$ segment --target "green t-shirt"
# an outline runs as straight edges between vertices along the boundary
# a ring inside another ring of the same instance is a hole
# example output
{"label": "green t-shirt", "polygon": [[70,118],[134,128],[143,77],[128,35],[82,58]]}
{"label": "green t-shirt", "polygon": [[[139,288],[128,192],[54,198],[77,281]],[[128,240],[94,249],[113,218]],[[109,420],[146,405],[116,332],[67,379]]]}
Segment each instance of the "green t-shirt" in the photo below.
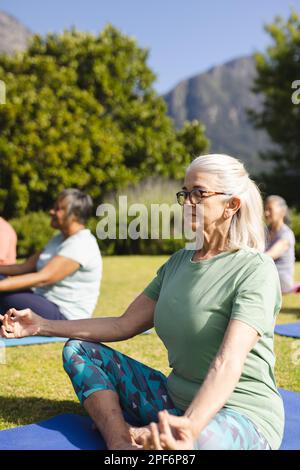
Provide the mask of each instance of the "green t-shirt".
{"label": "green t-shirt", "polygon": [[275,320],[281,306],[281,292],[278,274],[271,256],[245,249],[221,253],[209,259],[198,262],[192,262],[193,251],[182,249],[171,256],[166,263],[159,268],[157,275],[144,291],[145,295],[157,301],[154,317],[154,325],[157,333],[167,348],[170,366],[172,371],[168,378],[168,391],[176,406],[183,411],[187,409],[205,378],[210,365],[217,353],[222,341],[228,324],[231,319],[237,319],[255,328],[261,336],[255,346],[247,355],[239,382],[224,407],[237,411],[248,417],[268,441],[272,449],[279,448],[283,435],[284,415],[282,399],[277,389],[274,374],[275,357],[273,348]]}

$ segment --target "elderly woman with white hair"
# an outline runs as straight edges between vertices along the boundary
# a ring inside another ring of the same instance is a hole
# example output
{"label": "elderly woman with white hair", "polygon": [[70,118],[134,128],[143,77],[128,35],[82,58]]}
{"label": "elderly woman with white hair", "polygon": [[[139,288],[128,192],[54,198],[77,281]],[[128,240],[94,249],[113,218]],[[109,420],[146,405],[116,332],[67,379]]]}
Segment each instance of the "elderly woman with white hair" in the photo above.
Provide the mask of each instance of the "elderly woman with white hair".
{"label": "elderly woman with white hair", "polygon": [[[156,276],[120,317],[73,321],[49,321],[41,319],[28,310],[22,311],[10,310],[3,318],[2,335],[8,338],[34,334],[65,336],[76,338],[68,341],[64,349],[64,367],[71,379],[78,397],[102,434],[109,449],[243,449],[247,450],[278,449],[283,436],[284,414],[282,400],[276,386],[274,374],[274,324],[281,305],[281,290],[277,271],[273,259],[264,253],[263,205],[259,191],[240,161],[227,155],[205,155],[195,159],[187,169],[183,188],[177,194],[178,204],[190,206],[193,214],[192,225],[199,230],[195,211],[200,204],[203,210],[203,246],[194,250],[182,249],[173,254],[159,269]],[[166,347],[172,371],[167,378],[160,372],[101,343],[126,340],[147,330],[153,326]]]}
{"label": "elderly woman with white hair", "polygon": [[275,195],[271,195],[266,198],[265,205],[265,216],[268,226],[266,249],[266,253],[273,258],[279,274],[281,289],[283,294],[294,293],[300,293],[300,282],[294,284],[295,260],[295,237],[293,232],[289,226],[290,219],[289,216],[289,210],[286,201],[281,196]]}

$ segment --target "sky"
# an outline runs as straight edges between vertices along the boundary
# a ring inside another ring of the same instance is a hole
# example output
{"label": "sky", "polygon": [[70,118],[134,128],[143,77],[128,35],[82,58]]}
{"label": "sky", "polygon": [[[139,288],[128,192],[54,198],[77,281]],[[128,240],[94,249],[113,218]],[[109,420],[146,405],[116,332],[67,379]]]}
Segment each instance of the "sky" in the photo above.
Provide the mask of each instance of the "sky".
{"label": "sky", "polygon": [[139,45],[149,49],[150,53],[148,64],[157,76],[155,87],[160,94],[167,92],[182,80],[203,72],[214,66],[241,56],[249,55],[258,50],[263,51],[270,43],[270,38],[264,31],[264,25],[271,22],[277,14],[287,18],[292,8],[300,13],[300,0],[126,0],[0,0],[0,9],[16,17],[32,31],[42,34],[49,32],[60,32],[73,26],[79,30],[97,33],[102,30],[106,23],[111,23],[125,34],[135,37]]}

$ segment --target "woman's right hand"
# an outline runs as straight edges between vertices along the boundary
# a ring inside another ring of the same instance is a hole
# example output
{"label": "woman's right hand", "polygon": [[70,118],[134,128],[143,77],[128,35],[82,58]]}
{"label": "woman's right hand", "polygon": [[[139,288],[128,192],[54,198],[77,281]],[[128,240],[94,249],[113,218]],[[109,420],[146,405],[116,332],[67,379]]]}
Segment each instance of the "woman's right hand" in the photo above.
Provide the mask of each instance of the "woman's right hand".
{"label": "woman's right hand", "polygon": [[185,416],[176,416],[169,414],[167,410],[163,410],[158,413],[159,422],[157,423],[152,422],[149,426],[150,433],[143,435],[141,439],[141,443],[144,449],[149,450],[194,450],[194,440],[191,420]]}
{"label": "woman's right hand", "polygon": [[37,335],[40,331],[42,319],[41,317],[28,308],[23,310],[17,310],[11,307],[4,315],[0,315],[0,321],[2,321],[2,325],[0,331],[0,336],[7,338],[21,338],[21,337]]}

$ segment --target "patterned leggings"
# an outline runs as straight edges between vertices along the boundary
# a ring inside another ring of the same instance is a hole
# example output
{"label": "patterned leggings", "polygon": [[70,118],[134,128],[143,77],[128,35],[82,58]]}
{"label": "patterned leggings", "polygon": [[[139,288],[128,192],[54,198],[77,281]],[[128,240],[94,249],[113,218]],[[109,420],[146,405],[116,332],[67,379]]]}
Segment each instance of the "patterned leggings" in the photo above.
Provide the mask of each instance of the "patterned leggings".
{"label": "patterned leggings", "polygon": [[[81,403],[94,392],[104,390],[113,390],[118,394],[121,408],[128,417],[128,421],[137,426],[145,426],[152,421],[157,422],[157,415],[160,410],[167,409],[170,414],[180,416],[184,413],[176,407],[169,396],[166,385],[168,380],[162,373],[102,344],[73,340],[69,340],[64,347],[63,353],[64,367],[72,382],[75,391]],[[194,444],[194,449],[207,450],[266,450],[270,449],[268,442],[257,430],[253,423],[246,417],[232,410],[222,408],[209,423],[199,435]]]}

